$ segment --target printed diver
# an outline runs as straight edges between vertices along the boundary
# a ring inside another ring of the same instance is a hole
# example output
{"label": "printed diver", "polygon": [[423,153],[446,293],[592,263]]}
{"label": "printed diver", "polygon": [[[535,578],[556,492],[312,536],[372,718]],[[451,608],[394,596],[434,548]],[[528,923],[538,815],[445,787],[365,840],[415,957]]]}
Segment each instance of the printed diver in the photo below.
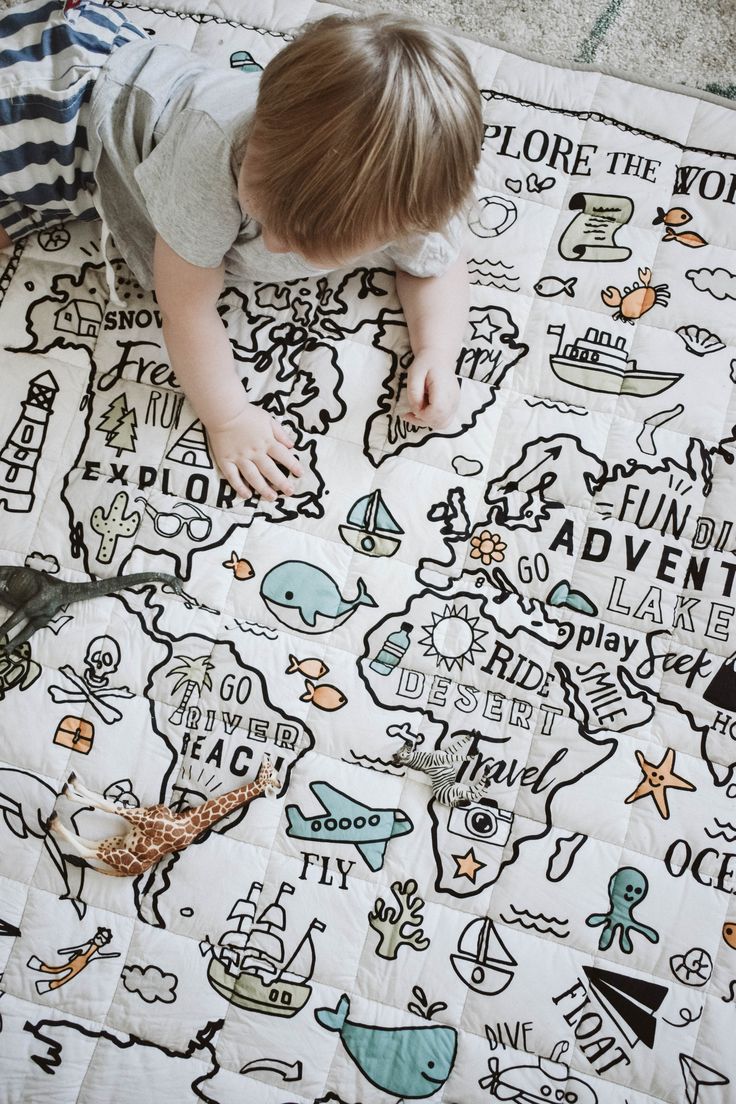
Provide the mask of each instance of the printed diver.
{"label": "printed diver", "polygon": [[330,575],[318,567],[303,561],[291,560],[277,565],[267,572],[262,581],[260,593],[269,611],[283,624],[292,629],[315,634],[327,632],[345,622],[361,604],[374,608],[377,604],[367,592],[366,584],[362,578],[357,579],[358,592],[355,598],[349,601],[343,598],[337,585]]}
{"label": "printed diver", "polygon": [[420,1027],[386,1028],[375,1027],[349,1021],[350,999],[343,993],[335,1010],[324,1008],[315,1010],[315,1019],[328,1030],[338,1032],[344,1047],[363,1075],[376,1087],[402,1099],[419,1099],[431,1096],[443,1086],[453,1068],[457,1047],[457,1032],[451,1027],[433,1024]]}
{"label": "printed diver", "polygon": [[[60,611],[70,603],[103,595],[109,595],[139,584],[168,583],[177,593],[181,592],[181,583],[175,576],[157,572],[140,573],[78,583],[65,581],[28,567],[12,566],[0,566],[0,603],[14,611],[0,626],[0,651],[14,649],[29,639],[37,629],[47,626]],[[12,639],[8,640],[8,631],[25,619],[26,624]]]}
{"label": "printed diver", "polygon": [[294,838],[354,844],[371,870],[376,872],[382,868],[387,842],[394,836],[406,834],[413,830],[413,823],[401,809],[373,809],[351,798],[326,782],[310,782],[310,788],[326,812],[306,818],[296,805],[288,805],[285,810],[288,822],[287,835]]}

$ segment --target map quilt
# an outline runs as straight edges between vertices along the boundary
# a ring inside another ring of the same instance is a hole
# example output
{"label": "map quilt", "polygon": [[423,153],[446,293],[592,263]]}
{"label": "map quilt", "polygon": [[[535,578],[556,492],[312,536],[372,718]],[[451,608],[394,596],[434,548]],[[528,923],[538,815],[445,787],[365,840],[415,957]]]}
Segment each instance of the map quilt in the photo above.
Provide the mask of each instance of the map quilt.
{"label": "map quilt", "polygon": [[[238,501],[213,467],[203,432],[170,370],[155,300],[115,261],[121,303],[110,302],[96,223],[50,228],[1,257],[0,539],[3,565],[35,568],[64,599],[30,640],[0,654],[0,1099],[8,1104],[130,1101],[376,1104],[410,1100],[587,1104],[724,1104],[736,1095],[736,499],[736,144],[733,111],[724,105],[591,72],[557,69],[464,39],[482,91],[486,131],[476,204],[468,219],[473,303],[460,359],[461,404],[453,425],[437,434],[402,421],[409,345],[390,270],[360,264],[323,278],[230,287],[219,304],[248,395],[292,428],[306,473],[288,502]],[[70,774],[125,811],[164,802],[180,810],[219,798],[254,779],[265,754],[279,772],[281,791],[229,811],[186,849],[134,878],[108,878],[84,864],[48,821],[87,841],[120,832],[124,822],[63,790]],[[262,68],[303,22],[332,10],[322,4],[173,0],[163,8],[115,2],[150,35],[188,47],[226,68]],[[182,581],[65,589],[57,586],[156,570]]]}

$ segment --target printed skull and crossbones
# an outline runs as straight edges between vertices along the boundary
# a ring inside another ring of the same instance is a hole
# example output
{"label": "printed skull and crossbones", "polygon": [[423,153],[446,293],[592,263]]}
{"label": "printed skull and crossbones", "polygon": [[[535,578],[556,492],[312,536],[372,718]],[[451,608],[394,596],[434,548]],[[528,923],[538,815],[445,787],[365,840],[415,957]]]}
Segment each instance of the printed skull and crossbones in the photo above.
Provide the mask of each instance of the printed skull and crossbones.
{"label": "printed skull and crossbones", "polygon": [[130,698],[134,696],[128,687],[109,687],[110,679],[117,671],[121,661],[121,654],[118,642],[107,634],[91,639],[84,657],[84,674],[79,676],[70,665],[63,665],[59,671],[66,681],[66,686],[49,686],[49,693],[53,701],[59,703],[88,702],[103,720],[110,724],[122,719],[122,713],[114,706],[107,703],[108,698]]}

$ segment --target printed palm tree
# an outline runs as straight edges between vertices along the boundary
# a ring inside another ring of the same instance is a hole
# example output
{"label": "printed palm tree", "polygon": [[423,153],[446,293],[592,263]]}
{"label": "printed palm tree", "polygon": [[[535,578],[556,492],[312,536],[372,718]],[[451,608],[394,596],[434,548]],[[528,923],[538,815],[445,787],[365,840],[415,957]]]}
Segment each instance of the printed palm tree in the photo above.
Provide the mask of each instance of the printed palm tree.
{"label": "printed palm tree", "polygon": [[193,658],[179,655],[175,657],[182,664],[167,672],[167,676],[180,676],[173,689],[174,695],[183,685],[184,691],[181,700],[176,710],[170,715],[169,720],[176,724],[180,723],[195,688],[199,695],[203,689],[212,689],[212,681],[208,672],[216,666],[210,661],[208,654]]}

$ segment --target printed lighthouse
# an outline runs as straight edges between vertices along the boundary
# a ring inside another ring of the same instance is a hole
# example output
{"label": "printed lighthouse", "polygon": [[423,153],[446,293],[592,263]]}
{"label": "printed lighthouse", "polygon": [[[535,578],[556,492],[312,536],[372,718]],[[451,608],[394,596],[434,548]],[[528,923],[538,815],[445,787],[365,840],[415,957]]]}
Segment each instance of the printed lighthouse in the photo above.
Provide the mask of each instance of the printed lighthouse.
{"label": "printed lighthouse", "polygon": [[34,498],[33,488],[41,448],[45,438],[55,398],[58,392],[58,384],[50,372],[46,371],[30,380],[26,397],[21,403],[21,413],[0,452],[0,506],[11,512],[28,512],[33,508]]}

